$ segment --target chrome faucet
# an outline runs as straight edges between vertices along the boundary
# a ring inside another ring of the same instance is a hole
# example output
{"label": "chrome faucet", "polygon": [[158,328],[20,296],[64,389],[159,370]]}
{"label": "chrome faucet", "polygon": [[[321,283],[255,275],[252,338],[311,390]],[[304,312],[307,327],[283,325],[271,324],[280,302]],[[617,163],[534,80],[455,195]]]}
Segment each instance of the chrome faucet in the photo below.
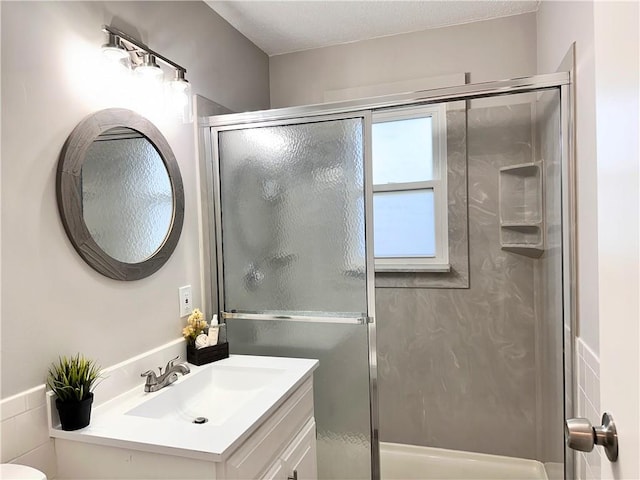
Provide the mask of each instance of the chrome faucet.
{"label": "chrome faucet", "polygon": [[158,376],[154,371],[149,370],[141,374],[141,377],[146,377],[144,389],[145,392],[155,392],[175,382],[178,378],[178,373],[185,375],[191,372],[189,368],[186,364],[180,364],[174,365],[174,362],[180,358],[180,356],[178,356],[168,362],[163,373],[162,368],[158,366],[159,374]]}

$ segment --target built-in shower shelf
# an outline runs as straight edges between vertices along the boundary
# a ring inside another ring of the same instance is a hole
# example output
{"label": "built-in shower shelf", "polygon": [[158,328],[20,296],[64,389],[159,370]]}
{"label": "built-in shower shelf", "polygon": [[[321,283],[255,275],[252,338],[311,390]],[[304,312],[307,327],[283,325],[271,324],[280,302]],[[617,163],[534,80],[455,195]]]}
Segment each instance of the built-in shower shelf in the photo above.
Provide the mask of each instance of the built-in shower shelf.
{"label": "built-in shower shelf", "polygon": [[531,162],[532,163],[527,163],[508,166],[500,168],[501,173],[523,176],[534,176],[539,174],[539,170],[540,168],[539,164]]}
{"label": "built-in shower shelf", "polygon": [[540,163],[526,163],[499,168],[499,175],[500,242],[503,250],[535,258],[540,257],[544,251],[544,225],[542,205],[542,175]]}
{"label": "built-in shower shelf", "polygon": [[524,231],[537,230],[541,229],[542,222],[531,223],[515,222],[501,222],[501,227],[507,229],[520,230]]}
{"label": "built-in shower shelf", "polygon": [[544,252],[544,248],[521,244],[504,244],[501,246],[502,250],[503,250],[533,258],[539,258]]}

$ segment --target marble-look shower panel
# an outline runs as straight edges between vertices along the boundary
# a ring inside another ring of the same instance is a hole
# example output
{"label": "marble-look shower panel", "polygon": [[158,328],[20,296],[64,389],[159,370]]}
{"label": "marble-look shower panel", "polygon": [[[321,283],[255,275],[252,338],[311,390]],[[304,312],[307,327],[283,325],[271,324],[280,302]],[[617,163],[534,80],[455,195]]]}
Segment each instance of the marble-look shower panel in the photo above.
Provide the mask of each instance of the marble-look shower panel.
{"label": "marble-look shower panel", "polygon": [[376,288],[378,338],[380,429],[382,441],[420,445],[528,458],[536,457],[536,405],[534,259],[501,250],[499,238],[498,181],[500,167],[529,162],[533,160],[531,104],[524,104],[468,110],[467,158],[468,164],[469,288]]}

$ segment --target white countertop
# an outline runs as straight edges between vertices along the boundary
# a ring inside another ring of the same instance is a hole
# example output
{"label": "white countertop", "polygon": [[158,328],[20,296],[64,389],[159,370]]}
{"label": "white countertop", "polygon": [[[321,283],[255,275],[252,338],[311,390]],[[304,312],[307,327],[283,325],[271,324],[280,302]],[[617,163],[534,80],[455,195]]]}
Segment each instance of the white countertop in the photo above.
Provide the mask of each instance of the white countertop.
{"label": "white countertop", "polygon": [[[226,359],[199,367],[190,365],[191,373],[185,376],[180,376],[177,382],[153,393],[144,393],[142,377],[140,385],[93,409],[90,426],[74,431],[63,431],[58,424],[55,412],[55,397],[50,394],[48,405],[50,411],[50,436],[57,438],[121,448],[173,455],[215,462],[223,461],[277,409],[313,372],[318,365],[318,360],[238,355],[233,355]],[[199,425],[185,420],[149,418],[126,413],[146,402],[168,393],[175,394],[181,383],[191,380],[192,388],[195,382],[208,379],[207,368],[232,367],[282,370],[276,379],[260,390],[260,394],[250,399],[220,424],[210,423]],[[94,394],[99,397],[99,390]]]}

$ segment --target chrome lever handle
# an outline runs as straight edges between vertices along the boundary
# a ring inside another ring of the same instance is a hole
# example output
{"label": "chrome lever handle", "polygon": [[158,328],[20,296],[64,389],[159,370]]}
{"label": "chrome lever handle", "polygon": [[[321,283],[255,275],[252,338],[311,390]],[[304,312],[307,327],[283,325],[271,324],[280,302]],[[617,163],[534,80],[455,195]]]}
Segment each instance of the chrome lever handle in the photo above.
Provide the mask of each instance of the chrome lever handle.
{"label": "chrome lever handle", "polygon": [[288,480],[298,480],[298,474],[297,470],[294,470],[292,476],[288,476],[287,479]]}
{"label": "chrome lever handle", "polygon": [[146,377],[145,388],[150,386],[157,385],[158,381],[157,375],[156,375],[154,371],[150,370],[140,374],[141,377]]}
{"label": "chrome lever handle", "polygon": [[567,446],[575,450],[587,452],[592,451],[595,445],[599,445],[604,448],[608,459],[612,462],[617,461],[618,453],[618,444],[616,427],[612,417],[609,413],[604,413],[602,417],[602,425],[593,427],[588,419],[584,418],[574,418],[565,420],[565,435]]}
{"label": "chrome lever handle", "polygon": [[180,359],[180,355],[179,355],[167,362],[165,369],[165,374],[172,366],[173,368],[174,364],[175,361]]}

